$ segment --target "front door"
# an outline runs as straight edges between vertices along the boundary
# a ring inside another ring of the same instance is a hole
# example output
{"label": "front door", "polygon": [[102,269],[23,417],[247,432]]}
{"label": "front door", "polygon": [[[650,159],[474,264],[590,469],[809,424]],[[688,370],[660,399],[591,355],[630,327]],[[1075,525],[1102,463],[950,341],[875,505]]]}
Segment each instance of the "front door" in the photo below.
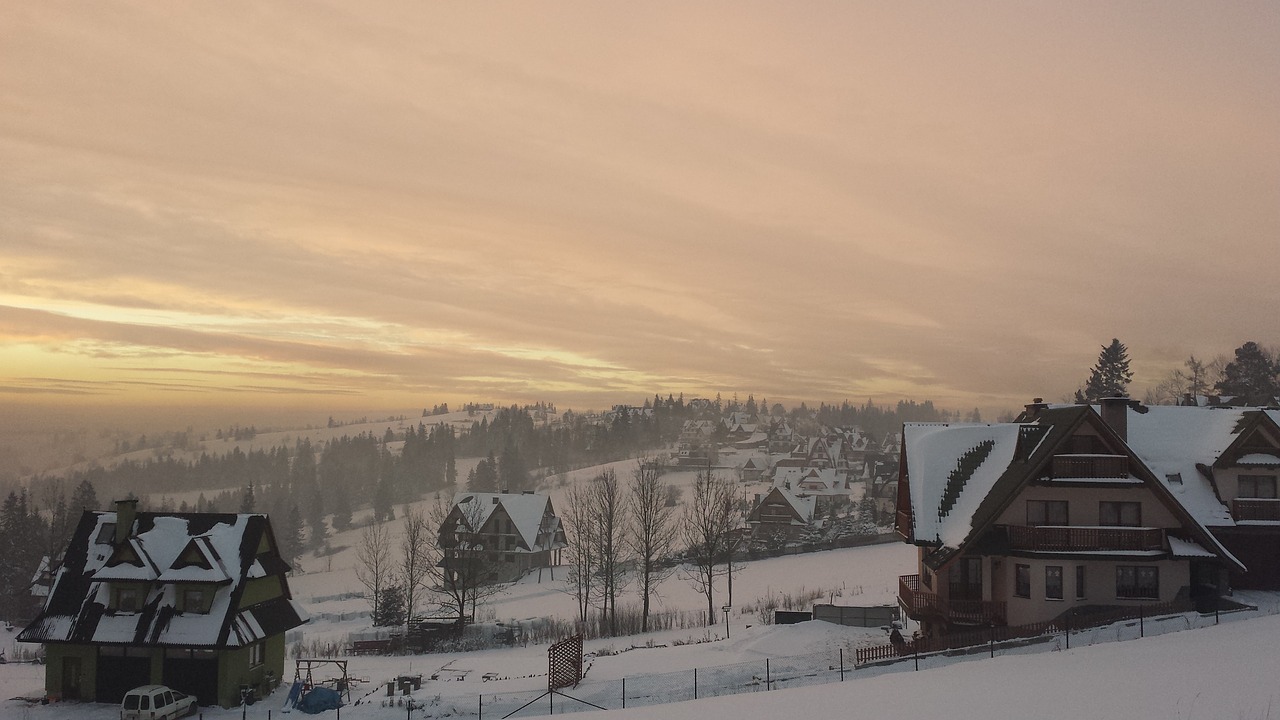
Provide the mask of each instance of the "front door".
{"label": "front door", "polygon": [[81,659],[77,657],[63,657],[62,662],[62,672],[61,695],[63,700],[79,700],[81,696]]}
{"label": "front door", "polygon": [[952,601],[979,601],[983,599],[982,558],[960,558],[951,568],[949,574],[949,596]]}

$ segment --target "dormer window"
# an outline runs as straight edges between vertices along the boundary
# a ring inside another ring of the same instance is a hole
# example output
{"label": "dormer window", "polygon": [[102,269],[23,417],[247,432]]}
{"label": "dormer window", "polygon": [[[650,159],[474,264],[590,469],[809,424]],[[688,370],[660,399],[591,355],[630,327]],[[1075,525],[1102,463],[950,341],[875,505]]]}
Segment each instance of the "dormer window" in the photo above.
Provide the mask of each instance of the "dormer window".
{"label": "dormer window", "polygon": [[121,612],[136,612],[141,609],[143,602],[144,589],[136,585],[118,585],[113,588],[112,609]]}
{"label": "dormer window", "polygon": [[193,588],[185,588],[181,591],[183,612],[205,614],[209,613],[213,593],[211,589],[202,587],[195,587]]}
{"label": "dormer window", "polygon": [[1275,475],[1240,475],[1238,497],[1244,498],[1277,499],[1277,480]]}

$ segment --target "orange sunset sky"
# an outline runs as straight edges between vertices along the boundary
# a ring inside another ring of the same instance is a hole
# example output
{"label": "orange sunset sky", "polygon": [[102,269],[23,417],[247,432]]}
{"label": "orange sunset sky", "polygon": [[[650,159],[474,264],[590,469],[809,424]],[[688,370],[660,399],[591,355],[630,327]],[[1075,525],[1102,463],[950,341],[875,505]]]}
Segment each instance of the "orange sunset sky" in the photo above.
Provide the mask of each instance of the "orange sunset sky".
{"label": "orange sunset sky", "polygon": [[1116,336],[1129,346],[1138,396],[1192,354],[1211,357],[1251,340],[1273,346],[1280,332],[1280,4],[1273,2],[413,2],[7,2],[0,5],[0,404],[15,408],[414,408],[439,402],[548,400],[579,409],[672,394],[754,393],[773,402],[929,399],[944,407],[1018,408],[1035,395],[1061,400],[1082,384],[1101,347]]}

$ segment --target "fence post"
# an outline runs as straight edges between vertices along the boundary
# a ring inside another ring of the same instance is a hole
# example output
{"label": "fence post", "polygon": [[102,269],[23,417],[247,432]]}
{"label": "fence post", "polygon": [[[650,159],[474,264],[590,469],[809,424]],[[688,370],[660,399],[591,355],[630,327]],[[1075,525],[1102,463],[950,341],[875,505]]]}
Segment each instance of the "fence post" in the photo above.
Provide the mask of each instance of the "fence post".
{"label": "fence post", "polygon": [[843,652],[843,648],[840,648],[839,651],[840,673],[840,681],[843,682],[844,680],[844,671]]}
{"label": "fence post", "polygon": [[989,645],[990,657],[994,659],[995,626],[993,621],[990,626],[989,641]]}
{"label": "fence post", "polygon": [[1144,632],[1144,607],[1141,603],[1139,606],[1140,636],[1141,637],[1145,637]]}
{"label": "fence post", "polygon": [[483,720],[483,700],[482,695],[478,695],[478,716],[479,720]]}
{"label": "fence post", "polygon": [[1071,618],[1074,611],[1074,609],[1067,611],[1065,617],[1066,631],[1065,633],[1066,649],[1070,649]]}
{"label": "fence post", "polygon": [[698,693],[697,670],[696,666],[693,670],[693,680],[694,700],[698,699]]}
{"label": "fence post", "polygon": [[769,658],[766,658],[766,691],[771,690],[770,662]]}
{"label": "fence post", "polygon": [[916,636],[913,640],[914,668],[916,672],[919,670],[919,646],[922,638]]}
{"label": "fence post", "polygon": [[625,709],[626,707],[626,681],[625,676],[622,680],[622,708]]}

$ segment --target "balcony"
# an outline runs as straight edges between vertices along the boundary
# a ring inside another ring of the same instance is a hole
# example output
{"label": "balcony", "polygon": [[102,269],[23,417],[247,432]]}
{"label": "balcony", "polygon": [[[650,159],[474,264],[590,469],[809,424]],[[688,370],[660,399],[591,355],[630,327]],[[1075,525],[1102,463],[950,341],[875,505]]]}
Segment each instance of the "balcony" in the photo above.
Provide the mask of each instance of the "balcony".
{"label": "balcony", "polygon": [[1232,516],[1237,522],[1244,521],[1280,521],[1280,499],[1252,498],[1237,498],[1232,503]]}
{"label": "balcony", "polygon": [[1011,550],[1043,552],[1104,552],[1127,551],[1162,551],[1165,546],[1164,530],[1159,528],[1074,526],[1004,526]]}
{"label": "balcony", "polygon": [[1088,454],[1063,454],[1052,457],[1051,477],[1055,479],[1126,479],[1130,477],[1128,458],[1122,455]]}
{"label": "balcony", "polygon": [[941,620],[953,625],[1006,625],[1006,603],[1002,602],[975,600],[947,600],[941,598],[935,593],[920,589],[919,575],[906,575],[899,578],[899,599],[912,619],[928,618]]}

